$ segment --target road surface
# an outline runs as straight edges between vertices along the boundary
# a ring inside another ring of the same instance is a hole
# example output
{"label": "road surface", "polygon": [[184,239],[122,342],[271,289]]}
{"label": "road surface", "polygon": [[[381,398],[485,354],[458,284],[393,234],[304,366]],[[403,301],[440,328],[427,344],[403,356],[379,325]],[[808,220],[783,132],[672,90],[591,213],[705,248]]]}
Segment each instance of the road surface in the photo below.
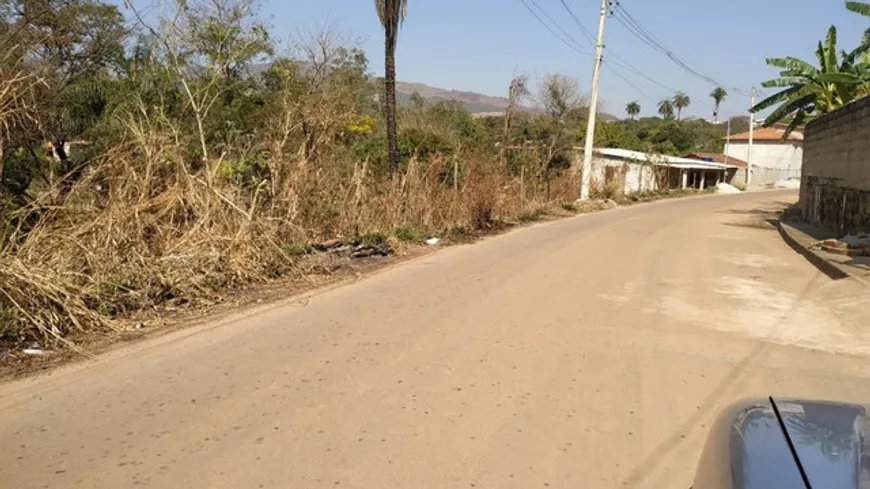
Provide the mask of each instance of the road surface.
{"label": "road surface", "polygon": [[663,202],[536,225],[472,245],[449,248],[380,273],[365,280],[227,324],[202,328],[171,341],[153,341],[87,366],[0,387],[0,485],[4,488],[407,488],[688,488],[710,420],[724,404],[739,397],[770,394],[866,401],[870,398],[870,345],[868,293],[849,281],[832,282],[788,248],[766,220],[770,210],[794,200],[794,192],[769,192]]}

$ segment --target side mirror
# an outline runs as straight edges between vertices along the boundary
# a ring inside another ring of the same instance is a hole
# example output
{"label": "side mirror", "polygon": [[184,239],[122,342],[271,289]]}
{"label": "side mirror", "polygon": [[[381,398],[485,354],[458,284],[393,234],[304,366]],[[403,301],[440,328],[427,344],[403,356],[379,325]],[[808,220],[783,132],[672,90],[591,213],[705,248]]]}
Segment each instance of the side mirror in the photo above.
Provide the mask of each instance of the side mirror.
{"label": "side mirror", "polygon": [[692,489],[870,489],[870,435],[870,427],[864,406],[836,402],[768,398],[744,400],[734,403],[723,411],[713,424],[702,452]]}

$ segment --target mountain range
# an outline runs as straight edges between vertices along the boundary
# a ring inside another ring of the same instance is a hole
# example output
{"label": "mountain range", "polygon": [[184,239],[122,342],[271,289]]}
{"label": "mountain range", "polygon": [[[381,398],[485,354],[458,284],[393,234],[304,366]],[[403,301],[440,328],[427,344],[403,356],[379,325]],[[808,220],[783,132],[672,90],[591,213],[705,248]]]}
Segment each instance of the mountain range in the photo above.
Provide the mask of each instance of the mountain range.
{"label": "mountain range", "polygon": [[474,92],[444,89],[420,83],[405,82],[397,81],[396,85],[397,99],[398,104],[407,103],[412,93],[419,93],[427,103],[436,103],[442,101],[457,101],[462,103],[470,113],[478,113],[503,112],[508,102],[507,98],[491,96]]}
{"label": "mountain range", "polygon": [[[419,93],[429,105],[442,101],[457,101],[462,103],[468,111],[479,116],[503,114],[509,100],[504,97],[497,97],[469,91],[450,90],[419,83],[396,81],[397,103],[401,105],[408,104],[413,93]],[[616,116],[602,112],[598,116],[600,120],[605,121],[619,120]],[[529,107],[519,109],[533,113],[539,113],[540,109]]]}

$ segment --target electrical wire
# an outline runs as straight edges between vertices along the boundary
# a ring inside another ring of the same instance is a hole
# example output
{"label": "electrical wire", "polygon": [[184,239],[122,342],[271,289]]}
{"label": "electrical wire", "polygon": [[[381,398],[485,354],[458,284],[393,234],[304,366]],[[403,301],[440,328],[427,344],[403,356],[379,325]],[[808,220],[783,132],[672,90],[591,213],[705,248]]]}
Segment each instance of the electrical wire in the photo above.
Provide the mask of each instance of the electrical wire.
{"label": "electrical wire", "polygon": [[654,50],[663,54],[670,59],[687,73],[697,78],[717,86],[723,86],[728,88],[734,92],[743,95],[750,95],[747,91],[734,86],[730,86],[717,80],[713,77],[693,67],[653,34],[628,12],[624,6],[617,0],[614,2],[613,17],[621,24],[632,34]]}
{"label": "electrical wire", "polygon": [[569,14],[570,16],[589,42],[592,47],[595,48],[596,44],[595,38],[592,34],[590,30],[586,28],[584,24],[578,18],[570,7],[565,0],[559,0],[564,8]]}
{"label": "electrical wire", "polygon": [[[660,87],[670,95],[679,91],[653,78],[637,68],[613,51],[606,49],[606,55],[602,54],[602,65],[645,98],[652,101],[656,101],[629,79],[626,73],[619,71],[623,69]],[[536,0],[519,0],[530,14],[558,40],[574,51],[584,55],[595,55],[587,50],[569,33],[544,10]],[[572,10],[565,0],[559,0],[592,47],[596,45],[590,32]],[[650,33],[640,26],[635,29],[635,35],[643,36],[649,45],[658,51],[667,48]],[[694,100],[695,104],[713,110],[713,105],[706,103],[702,100]],[[720,110],[721,114],[741,115],[732,112]],[[553,26],[560,31],[561,35],[554,30]],[[540,13],[536,12],[531,5],[535,7]],[[705,77],[704,80],[708,81],[712,80]],[[698,75],[705,76],[699,71]],[[711,83],[716,84],[714,79]]]}
{"label": "electrical wire", "polygon": [[631,87],[635,89],[640,95],[649,100],[655,100],[648,95],[641,89],[627,78],[626,76],[619,72],[616,68],[612,66],[608,63],[602,60],[602,65],[611,71],[611,72],[622,80]]}
{"label": "electrical wire", "polygon": [[525,7],[550,33],[564,44],[573,50],[585,55],[591,55],[592,53],[588,51],[575,39],[556,22],[547,13],[537,2],[536,0],[527,0],[530,2],[537,8],[546,19],[560,31],[563,33],[564,37],[560,35],[532,9],[526,0],[519,0]]}

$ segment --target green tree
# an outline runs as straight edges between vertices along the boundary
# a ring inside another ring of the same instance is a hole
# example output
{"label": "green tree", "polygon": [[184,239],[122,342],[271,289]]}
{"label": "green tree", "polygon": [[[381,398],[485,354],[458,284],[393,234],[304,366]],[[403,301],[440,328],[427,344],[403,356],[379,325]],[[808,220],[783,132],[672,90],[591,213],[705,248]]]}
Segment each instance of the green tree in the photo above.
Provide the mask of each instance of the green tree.
{"label": "green tree", "polygon": [[816,52],[819,68],[794,57],[766,59],[767,64],[781,69],[780,77],[764,82],[761,86],[783,88],[781,91],[759,102],[751,111],[757,112],[776,105],[779,105],[766,119],[764,123],[767,127],[781,121],[787,121],[789,125],[784,137],[788,135],[793,129],[818,116],[829,112],[859,97],[870,94],[870,63],[857,59],[867,51],[865,44],[850,52],[842,52],[842,60],[837,51],[837,31],[835,26],[831,26],[824,44],[820,41]]}
{"label": "green tree", "polygon": [[631,101],[626,106],[626,113],[630,116],[633,121],[636,117],[641,111],[641,106],[638,101]]}
{"label": "green tree", "polygon": [[398,170],[399,158],[397,136],[395,55],[399,30],[407,15],[408,0],[375,0],[375,6],[385,34],[385,59],[384,104],[387,129],[388,155],[390,172],[394,173]]}
{"label": "green tree", "polygon": [[682,91],[678,91],[673,98],[673,106],[677,112],[677,120],[681,120],[681,114],[682,110],[689,107],[691,103],[690,97]]}
{"label": "green tree", "polygon": [[725,99],[728,95],[727,91],[721,87],[717,87],[711,92],[710,96],[714,101],[714,110],[713,114],[714,122],[718,124],[718,118],[720,105]]}
{"label": "green tree", "polygon": [[659,102],[658,107],[658,113],[666,120],[670,120],[674,118],[674,105],[672,99],[664,99]]}
{"label": "green tree", "polygon": [[[16,178],[15,193],[23,194],[33,177],[41,173],[51,186],[57,185],[61,199],[84,171],[84,162],[67,154],[67,143],[81,137],[104,115],[108,102],[106,68],[123,54],[123,41],[127,35],[123,17],[116,6],[92,0],[10,0],[0,8],[0,64],[26,71],[26,78],[39,81],[29,87],[35,102],[31,108],[31,123],[17,126],[13,144],[17,154],[26,156],[13,161],[23,178]],[[45,160],[43,146],[47,141],[53,149],[54,162]]]}

